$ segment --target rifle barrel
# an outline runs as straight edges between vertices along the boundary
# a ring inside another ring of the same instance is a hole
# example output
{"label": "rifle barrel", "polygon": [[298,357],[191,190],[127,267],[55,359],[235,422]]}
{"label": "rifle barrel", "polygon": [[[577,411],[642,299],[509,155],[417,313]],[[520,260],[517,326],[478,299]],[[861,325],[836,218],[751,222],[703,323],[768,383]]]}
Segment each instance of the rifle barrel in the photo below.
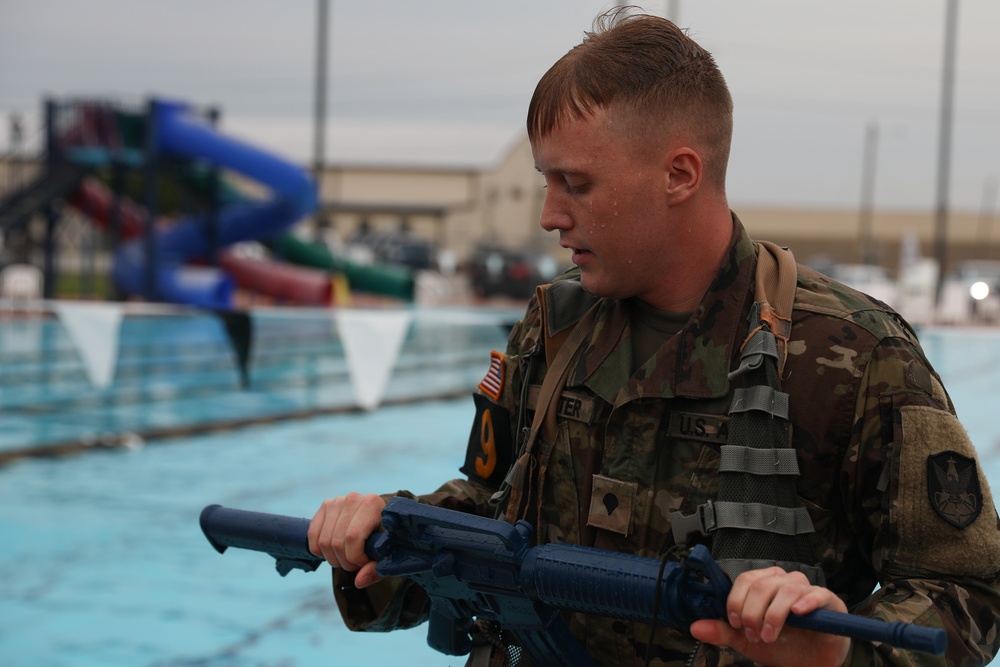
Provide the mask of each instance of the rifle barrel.
{"label": "rifle barrel", "polygon": [[938,655],[943,654],[947,647],[947,634],[943,629],[902,622],[887,622],[865,617],[829,611],[820,609],[801,616],[793,614],[789,615],[786,623],[793,627],[849,637],[853,639],[884,643],[906,650]]}

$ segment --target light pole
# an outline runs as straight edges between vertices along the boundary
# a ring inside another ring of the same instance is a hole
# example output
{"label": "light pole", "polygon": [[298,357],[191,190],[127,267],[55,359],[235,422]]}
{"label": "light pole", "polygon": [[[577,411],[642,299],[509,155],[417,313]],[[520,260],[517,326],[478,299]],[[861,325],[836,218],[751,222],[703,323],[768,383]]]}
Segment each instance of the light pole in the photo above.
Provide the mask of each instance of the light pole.
{"label": "light pole", "polygon": [[978,243],[985,256],[992,256],[992,228],[996,211],[998,191],[998,182],[996,178],[990,178],[984,182],[979,218]]}
{"label": "light pole", "polygon": [[936,209],[935,214],[935,257],[938,263],[938,277],[935,302],[940,302],[947,259],[948,208],[952,129],[956,35],[958,4],[957,0],[946,0],[946,15],[942,81],[941,108],[939,122],[939,136]]}
{"label": "light pole", "polygon": [[317,205],[315,235],[316,241],[322,241],[328,224],[323,208],[322,187],[325,158],[326,128],[327,75],[328,43],[327,37],[328,27],[328,0],[318,0],[317,7],[316,57],[315,70],[314,127],[313,168],[317,191]]}
{"label": "light pole", "polygon": [[876,254],[874,246],[872,224],[874,205],[879,127],[878,122],[872,121],[867,126],[864,140],[861,199],[859,222],[859,233],[861,245],[861,261],[865,264],[876,264]]}

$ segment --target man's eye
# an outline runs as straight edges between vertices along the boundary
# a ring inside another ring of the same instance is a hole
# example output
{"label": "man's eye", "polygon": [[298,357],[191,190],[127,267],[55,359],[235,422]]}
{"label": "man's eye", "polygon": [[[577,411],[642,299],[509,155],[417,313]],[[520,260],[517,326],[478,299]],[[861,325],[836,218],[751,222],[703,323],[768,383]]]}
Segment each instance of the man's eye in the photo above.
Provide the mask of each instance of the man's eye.
{"label": "man's eye", "polygon": [[555,174],[550,176],[546,176],[542,185],[545,190],[550,186],[561,188],[564,192],[572,196],[576,196],[584,194],[589,190],[590,184],[587,182],[571,183],[566,177],[560,174]]}

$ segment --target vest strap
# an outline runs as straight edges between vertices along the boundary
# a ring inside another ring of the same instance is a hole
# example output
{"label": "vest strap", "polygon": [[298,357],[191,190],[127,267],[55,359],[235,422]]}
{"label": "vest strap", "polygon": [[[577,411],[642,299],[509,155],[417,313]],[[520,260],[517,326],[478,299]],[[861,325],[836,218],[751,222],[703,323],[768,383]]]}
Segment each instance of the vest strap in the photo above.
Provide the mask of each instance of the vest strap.
{"label": "vest strap", "polygon": [[806,508],[801,507],[787,508],[759,503],[750,503],[717,501],[713,503],[716,529],[731,528],[763,531],[781,535],[797,535],[815,532],[813,525]]}
{"label": "vest strap", "polygon": [[730,409],[730,414],[753,411],[760,411],[782,419],[788,419],[788,394],[765,385],[754,385],[750,387],[738,388],[734,391],[734,399]]}
{"label": "vest strap", "polygon": [[789,536],[806,534],[814,532],[814,527],[806,509],[802,507],[787,508],[764,504],[721,501],[708,501],[686,516],[679,511],[670,513],[671,529],[676,543],[681,544],[688,542],[690,537],[695,534],[708,535],[719,529],[731,529],[754,530]]}
{"label": "vest strap", "polygon": [[754,302],[748,317],[749,330],[742,346],[740,362],[730,377],[738,376],[742,387],[736,388],[730,409],[729,438],[720,464],[718,495],[711,507],[711,517],[705,510],[703,524],[713,526],[712,554],[731,578],[746,570],[777,564],[784,569],[805,572],[814,569],[815,557],[809,535],[814,529],[809,513],[800,503],[797,492],[798,465],[788,430],[789,398],[780,388],[792,325],[791,317],[797,281],[797,268],[791,252],[766,242],[758,242]]}
{"label": "vest strap", "polygon": [[789,448],[781,449],[762,449],[736,445],[722,445],[719,472],[735,472],[761,476],[780,475],[798,475],[799,471],[795,451]]}

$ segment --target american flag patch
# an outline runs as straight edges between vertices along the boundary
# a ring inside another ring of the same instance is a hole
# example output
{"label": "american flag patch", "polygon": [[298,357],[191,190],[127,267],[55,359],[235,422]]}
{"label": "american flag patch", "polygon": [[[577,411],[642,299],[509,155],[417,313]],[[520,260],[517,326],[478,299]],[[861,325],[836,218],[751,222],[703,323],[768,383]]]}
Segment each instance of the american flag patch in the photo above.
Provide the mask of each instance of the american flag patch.
{"label": "american flag patch", "polygon": [[478,388],[486,395],[494,400],[498,400],[503,387],[505,376],[504,359],[504,355],[496,351],[491,352],[490,366],[483,380],[479,383]]}

